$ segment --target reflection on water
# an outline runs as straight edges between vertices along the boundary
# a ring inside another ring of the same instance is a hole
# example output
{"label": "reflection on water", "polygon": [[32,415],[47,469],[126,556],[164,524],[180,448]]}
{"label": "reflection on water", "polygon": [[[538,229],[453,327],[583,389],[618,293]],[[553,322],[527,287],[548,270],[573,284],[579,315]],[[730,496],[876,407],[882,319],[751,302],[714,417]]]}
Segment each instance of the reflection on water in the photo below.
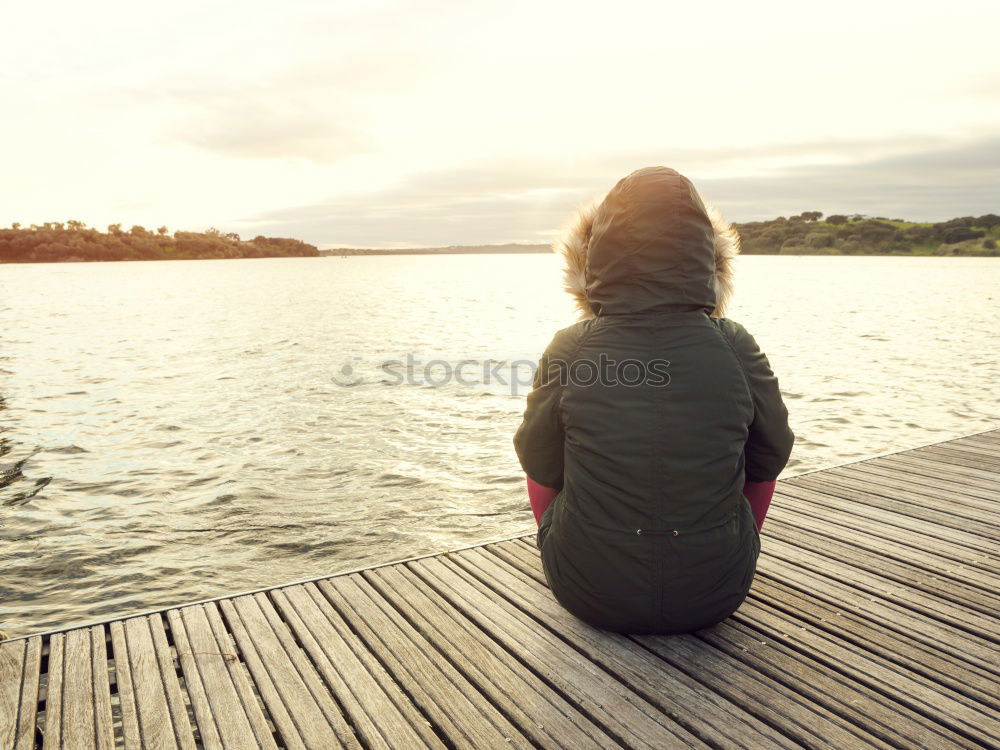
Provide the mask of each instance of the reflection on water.
{"label": "reflection on water", "polygon": [[[51,481],[52,477],[42,477],[30,482],[24,475],[22,469],[32,455],[28,455],[8,466],[0,464],[0,497],[3,505],[12,506],[26,503]],[[0,459],[8,455],[13,449],[11,442],[0,433]],[[0,411],[6,410],[6,399],[0,395]]]}
{"label": "reflection on water", "polygon": [[[527,531],[534,526],[511,443],[527,390],[508,383],[520,360],[536,358],[556,329],[573,321],[570,302],[561,294],[556,257],[525,255],[25,265],[0,267],[0,627],[11,635],[274,584]],[[788,475],[997,426],[1000,332],[996,316],[1000,260],[955,258],[750,257],[741,259],[734,317],[754,333],[779,376],[798,439]],[[444,364],[464,362],[465,382],[440,385]]]}

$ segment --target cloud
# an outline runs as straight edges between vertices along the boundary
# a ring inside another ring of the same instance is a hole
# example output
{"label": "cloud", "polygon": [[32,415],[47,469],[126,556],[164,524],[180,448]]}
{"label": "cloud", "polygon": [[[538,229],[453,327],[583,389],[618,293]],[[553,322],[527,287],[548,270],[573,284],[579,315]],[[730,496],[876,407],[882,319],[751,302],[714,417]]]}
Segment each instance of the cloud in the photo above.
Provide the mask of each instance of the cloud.
{"label": "cloud", "polygon": [[703,195],[734,221],[748,221],[814,209],[832,213],[856,212],[920,220],[941,220],[959,215],[980,214],[1000,209],[1000,136],[957,144],[930,138],[878,141],[806,142],[762,150],[750,148],[631,153],[576,160],[522,160],[417,174],[379,192],[334,197],[326,202],[273,211],[238,222],[254,233],[299,237],[322,246],[345,245],[378,247],[550,241],[576,205],[609,189],[618,179],[634,169],[651,164],[666,164],[691,177]]}
{"label": "cloud", "polygon": [[959,90],[966,95],[976,99],[993,102],[1000,100],[1000,73],[992,72],[980,73],[969,76],[964,85]]}
{"label": "cloud", "polygon": [[940,220],[966,215],[978,215],[1000,209],[1000,136],[971,142],[897,154],[829,167],[807,165],[783,169],[760,177],[703,180],[699,186],[735,218],[758,219],[807,210],[822,210],[828,213],[861,213],[919,220]]}
{"label": "cloud", "polygon": [[369,150],[370,146],[347,106],[305,104],[256,92],[241,92],[219,95],[190,102],[190,111],[176,122],[171,131],[172,137],[181,142],[228,156],[250,158],[298,158],[317,163],[328,164]]}
{"label": "cloud", "polygon": [[259,74],[250,69],[224,67],[205,74],[197,70],[182,72],[152,91],[129,90],[129,95],[140,97],[161,108],[169,117],[167,139],[231,157],[300,159],[319,164],[331,164],[351,156],[367,153],[378,148],[371,137],[373,117],[365,103],[409,89],[441,63],[437,56],[400,46],[390,50],[365,50],[359,53],[332,57],[324,50],[298,56],[278,67]]}

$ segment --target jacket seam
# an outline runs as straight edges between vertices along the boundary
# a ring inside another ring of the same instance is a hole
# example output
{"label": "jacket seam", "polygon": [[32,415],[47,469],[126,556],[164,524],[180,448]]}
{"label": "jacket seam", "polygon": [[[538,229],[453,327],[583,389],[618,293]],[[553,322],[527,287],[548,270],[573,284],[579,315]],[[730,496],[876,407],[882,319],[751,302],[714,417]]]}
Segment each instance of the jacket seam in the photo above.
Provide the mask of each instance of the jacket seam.
{"label": "jacket seam", "polygon": [[715,324],[716,329],[738,362],[745,386],[750,400],[754,419],[756,416],[756,405],[753,390],[750,384],[750,378],[742,359],[734,344],[726,333],[722,329],[721,319],[711,319],[714,321],[721,321]]}
{"label": "jacket seam", "polygon": [[[563,430],[563,489],[565,489],[566,483],[565,479],[566,459],[565,451],[566,447],[565,432],[567,423],[565,417],[565,412],[563,404],[567,386],[563,382],[564,378],[560,377],[557,407],[557,411]],[[590,325],[587,325],[587,330],[583,333],[577,334],[575,343],[572,347],[570,356],[565,361],[565,365],[568,373],[577,359],[584,340],[589,335]],[[568,377],[564,379],[568,382]]]}
{"label": "jacket seam", "polygon": [[[578,357],[583,344],[585,340],[590,334],[590,329],[593,325],[587,325],[585,331],[577,335],[574,345],[572,346],[570,355],[565,361],[565,365],[569,371]],[[565,429],[566,422],[563,418],[564,413],[563,406],[563,398],[567,387],[560,381],[558,406],[560,418]]]}

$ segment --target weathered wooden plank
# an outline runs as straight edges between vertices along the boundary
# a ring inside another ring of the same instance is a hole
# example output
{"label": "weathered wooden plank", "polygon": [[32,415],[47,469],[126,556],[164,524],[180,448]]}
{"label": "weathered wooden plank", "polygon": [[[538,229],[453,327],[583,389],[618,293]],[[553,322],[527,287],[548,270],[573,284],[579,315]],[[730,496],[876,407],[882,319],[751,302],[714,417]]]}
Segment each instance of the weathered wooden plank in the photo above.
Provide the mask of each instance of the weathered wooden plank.
{"label": "weathered wooden plank", "polygon": [[426,588],[413,572],[403,566],[390,566],[371,571],[366,577],[380,593],[400,607],[406,617],[473,683],[486,693],[495,704],[506,706],[510,717],[528,738],[542,746],[597,747],[614,747],[616,742],[576,708],[505,651],[453,607],[446,606],[440,598],[428,596]]}
{"label": "weathered wooden plank", "polygon": [[988,471],[969,467],[963,467],[937,460],[930,456],[921,454],[909,456],[896,455],[871,460],[877,465],[893,467],[903,471],[909,470],[916,472],[933,472],[933,475],[947,477],[954,481],[971,487],[988,488],[995,485],[995,475]]}
{"label": "weathered wooden plank", "polygon": [[[156,662],[169,709],[169,719],[174,735],[174,740],[180,750],[194,750],[195,746],[193,728],[189,719],[184,697],[177,674],[178,665],[170,649],[165,630],[163,618],[159,613],[147,616],[146,620],[156,656]],[[143,717],[148,721],[148,717]]]}
{"label": "weathered wooden plank", "polygon": [[799,477],[788,481],[790,487],[803,487],[828,494],[834,494],[841,498],[889,511],[898,516],[909,516],[913,518],[928,521],[941,527],[951,528],[973,534],[996,547],[1000,538],[1000,527],[953,511],[934,508],[920,503],[916,494],[884,489],[874,485],[844,479]]}
{"label": "weathered wooden plank", "polygon": [[436,649],[393,610],[391,606],[359,575],[319,581],[318,586],[364,640],[380,660],[414,699],[423,711],[457,746],[470,748],[508,743],[515,747],[530,747],[530,743],[513,724],[449,663],[441,658]]}
{"label": "weathered wooden plank", "polygon": [[[851,722],[841,731],[857,732],[854,741],[831,743],[837,747],[870,746],[885,742],[893,744],[903,737],[918,747],[975,747],[960,733],[941,728],[938,723],[927,719],[922,714],[885,697],[885,690],[853,680],[845,680],[840,670],[809,657],[812,652],[797,652],[779,643],[785,631],[795,627],[800,631],[808,629],[800,622],[781,626],[781,631],[765,628],[750,628],[740,619],[746,617],[747,610],[756,611],[757,602],[751,598],[737,613],[722,624],[697,631],[697,637],[724,649],[757,670],[761,683],[766,676],[783,685],[785,689],[799,694],[811,711],[825,709],[830,713],[846,717]],[[725,685],[725,679],[739,683],[739,670],[729,666],[718,671],[724,686],[712,686],[721,691],[745,690],[749,697],[761,688],[751,683]],[[655,637],[633,636],[637,641],[657,643],[662,651],[673,649],[687,636]],[[702,680],[706,654],[693,649],[691,668]],[[756,710],[773,721],[777,720],[774,711],[763,711],[759,701],[746,699],[743,703],[749,710]],[[518,565],[535,567],[540,572],[540,564],[518,551],[511,551]],[[793,727],[783,726],[786,732],[793,733]],[[494,554],[508,556],[503,552],[493,549]],[[983,708],[978,703],[969,703],[977,708]],[[749,651],[755,652],[755,657],[750,659]],[[733,643],[738,644],[738,650],[731,648]]]}
{"label": "weathered wooden plank", "polygon": [[860,654],[839,637],[798,625],[784,613],[758,600],[754,606],[741,608],[732,616],[734,620],[771,634],[772,638],[831,667],[855,682],[866,685],[879,692],[891,696],[894,701],[910,710],[910,718],[915,721],[930,719],[929,725],[937,724],[942,737],[958,743],[963,736],[980,743],[989,743],[991,739],[990,727],[1000,726],[1000,714],[990,708],[904,669],[875,653]]}
{"label": "weathered wooden plank", "polygon": [[954,581],[993,594],[1000,585],[1000,567],[993,566],[980,555],[968,554],[969,550],[944,540],[917,533],[901,534],[895,529],[886,529],[880,525],[853,518],[846,514],[817,508],[792,496],[782,495],[777,511],[768,520],[767,535],[782,535],[777,526],[784,524],[792,529],[823,535],[840,543],[858,547],[877,557],[884,557],[906,566],[917,568],[935,576],[954,579]]}
{"label": "weathered wooden plank", "polygon": [[91,651],[92,664],[91,668],[93,683],[92,690],[95,700],[94,710],[95,724],[95,732],[98,750],[110,750],[115,746],[111,700],[111,690],[107,646],[107,634],[104,625],[90,627]]}
{"label": "weathered wooden plank", "polygon": [[827,557],[812,550],[781,538],[772,536],[767,539],[768,556],[789,561],[797,566],[842,580],[850,581],[853,587],[870,594],[891,600],[946,623],[952,623],[989,642],[1000,640],[995,617],[964,607],[917,589],[909,582],[868,571],[837,559]]}
{"label": "weathered wooden plank", "polygon": [[24,668],[27,654],[28,641],[17,641],[10,643],[0,643],[0,747],[13,747],[18,729]]}
{"label": "weathered wooden plank", "polygon": [[[286,663],[287,656],[279,644],[275,645],[273,634],[262,632],[256,620],[250,621],[254,631],[251,636],[235,609],[233,601],[222,600],[219,605],[253,678],[284,745],[295,750],[303,750],[306,745],[296,721],[291,715],[282,699],[282,692],[286,689],[292,694],[288,697],[294,701],[306,700],[296,713],[303,721],[306,736],[322,735],[327,746],[336,747],[340,743],[309,694],[290,665]],[[268,666],[280,669],[276,681],[281,683],[280,688],[268,671]]]}
{"label": "weathered wooden plank", "polygon": [[34,636],[26,639],[26,651],[23,669],[23,680],[20,701],[20,706],[14,746],[16,750],[32,750],[36,747],[35,739],[37,723],[37,711],[39,704],[41,663],[42,659],[42,637]]}
{"label": "weathered wooden plank", "polygon": [[[127,750],[142,748],[142,736],[139,725],[139,718],[132,675],[129,651],[125,630],[124,622],[119,620],[110,623],[109,627],[114,658],[115,675],[120,709],[123,741]],[[151,747],[161,748],[162,744],[154,742]]]}
{"label": "weathered wooden plank", "polygon": [[979,465],[1000,472],[1000,449],[981,448],[969,443],[944,443],[935,446],[935,450],[940,453],[977,461]]}
{"label": "weathered wooden plank", "polygon": [[[221,664],[229,671],[229,678],[238,696],[248,722],[258,743],[265,748],[276,748],[276,742],[270,725],[255,694],[251,681],[242,663],[238,648],[228,633],[220,613],[217,602],[203,604],[203,611],[218,647],[225,655],[221,657]],[[209,657],[216,658],[216,653],[209,653]],[[189,627],[189,638],[192,631]]]}
{"label": "weathered wooden plank", "polygon": [[276,743],[239,663],[239,657],[226,635],[215,605],[210,603],[169,611],[168,618],[199,730],[206,747],[277,748]]}
{"label": "weathered wooden plank", "polygon": [[754,583],[752,598],[773,605],[804,623],[849,641],[855,647],[878,654],[910,670],[968,696],[984,705],[990,705],[1000,690],[1000,676],[969,662],[960,663],[917,639],[876,626],[873,622],[852,611],[832,606],[782,583],[761,575]]}
{"label": "weathered wooden plank", "polygon": [[906,452],[910,455],[921,457],[931,453],[954,451],[964,445],[968,445],[970,441],[964,438],[953,441],[944,441],[915,448]]}
{"label": "weathered wooden plank", "polygon": [[954,442],[984,451],[989,451],[995,453],[1000,453],[1000,438],[988,435],[970,435]]}
{"label": "weathered wooden plank", "polygon": [[[988,510],[995,506],[994,500],[995,483],[988,483],[984,486],[972,485],[961,481],[961,476],[956,476],[950,471],[945,473],[930,469],[921,464],[909,465],[864,462],[859,464],[841,467],[834,467],[827,471],[848,475],[869,476],[874,475],[914,485],[922,489],[936,492],[939,500],[947,498],[949,503],[957,503]],[[947,493],[939,492],[946,489]]]}
{"label": "weathered wooden plank", "polygon": [[953,442],[969,440],[992,440],[1000,444],[1000,428],[991,429],[985,430],[966,436],[961,436],[951,439],[946,442]]}
{"label": "weathered wooden plank", "polygon": [[921,503],[939,509],[946,498],[946,507],[958,507],[965,513],[985,514],[988,518],[1000,514],[994,492],[988,489],[972,488],[962,485],[940,476],[931,477],[913,473],[902,474],[898,469],[866,464],[860,464],[834,469],[824,472],[821,476],[829,478],[843,478],[863,482],[868,486],[875,486],[912,493],[922,498]]}
{"label": "weathered wooden plank", "polygon": [[445,746],[396,683],[315,587],[310,585],[289,587],[271,592],[271,596],[282,615],[298,638],[330,689],[344,706],[353,725],[367,747],[385,750],[396,748],[441,748]]}
{"label": "weathered wooden plank", "polygon": [[[893,499],[900,499],[933,510],[941,510],[943,506],[953,515],[990,524],[996,524],[1000,519],[995,501],[967,495],[962,492],[952,490],[944,492],[937,488],[931,488],[914,482],[915,475],[908,475],[909,479],[903,479],[897,474],[895,480],[858,472],[832,472],[822,474],[822,480],[834,488],[841,487],[858,490]],[[947,497],[947,505],[941,502]]]}
{"label": "weathered wooden plank", "polygon": [[49,640],[48,681],[46,688],[44,735],[43,750],[57,750],[63,746],[62,725],[62,718],[65,634],[57,633],[51,636]]}
{"label": "weathered wooden plank", "polygon": [[[61,698],[61,742],[63,747],[85,750],[99,746],[95,725],[95,705],[93,665],[90,633],[88,629],[73,629],[65,634],[63,657],[63,672]],[[106,737],[100,747],[109,747]]]}
{"label": "weathered wooden plank", "polygon": [[264,594],[220,601],[222,610],[284,744],[289,748],[340,747],[360,748],[358,741],[317,674],[297,646],[292,635],[281,621]]}
{"label": "weathered wooden plank", "polygon": [[[60,731],[61,743],[63,747],[104,749],[114,747],[114,737],[111,731],[111,696],[107,670],[107,659],[104,653],[104,627],[99,625],[91,628],[78,628],[67,632],[63,646],[62,686],[60,712],[62,721]],[[100,644],[100,655],[94,652],[95,644]],[[98,656],[100,660],[100,670],[95,670]]]}
{"label": "weathered wooden plank", "polygon": [[35,734],[39,692],[42,640],[39,636],[11,642],[0,643],[0,748],[10,748],[14,750],[32,750],[35,746]]}
{"label": "weathered wooden plank", "polygon": [[[860,729],[895,747],[978,747],[978,743],[941,727],[916,712],[900,710],[900,706],[893,699],[832,669],[809,654],[796,651],[765,633],[759,632],[730,617],[722,623],[698,632],[699,637],[739,659],[763,675],[769,676],[797,693],[812,707],[826,707]],[[859,747],[868,745],[857,742],[839,745],[831,743],[831,747]]]}
{"label": "weathered wooden plank", "polygon": [[961,498],[991,498],[991,494],[996,488],[996,482],[970,477],[955,467],[943,466],[932,466],[925,461],[917,460],[903,456],[888,456],[877,461],[866,462],[862,465],[867,469],[878,469],[908,475],[915,481],[935,480],[943,480],[953,485],[958,485],[961,489],[955,491],[955,496]]}
{"label": "weathered wooden plank", "polygon": [[777,488],[772,505],[780,509],[780,499],[786,496],[796,497],[819,508],[832,508],[850,513],[884,525],[888,533],[893,529],[900,529],[899,534],[911,530],[930,535],[938,534],[941,538],[970,549],[973,558],[991,566],[995,564],[996,550],[1000,549],[1000,545],[991,540],[984,539],[973,532],[942,525],[932,520],[917,518],[864,502],[870,497],[862,491],[835,489],[828,485],[818,484],[809,485],[785,483]]}
{"label": "weathered wooden plank", "polygon": [[115,658],[115,670],[122,716],[122,732],[126,748],[154,748],[166,750],[194,750],[196,745],[160,614],[132,618],[111,624],[111,640]]}
{"label": "weathered wooden plank", "polygon": [[858,589],[838,576],[821,573],[763,553],[756,574],[785,584],[816,600],[847,611],[872,622],[873,626],[889,630],[915,639],[962,663],[970,663],[990,673],[1000,674],[1000,667],[995,660],[996,650],[995,644],[957,628],[954,624],[938,620],[902,605],[891,597],[873,595]]}
{"label": "weathered wooden plank", "polygon": [[[1000,586],[1000,561],[942,538],[911,529],[904,533],[897,527],[889,526],[827,506],[819,506],[782,491],[774,504],[775,511],[771,518],[780,517],[794,524],[820,524],[846,536],[857,536],[857,542],[877,551],[886,540],[911,550],[935,570],[939,570],[946,575],[954,575],[977,585],[989,585],[992,590]],[[770,526],[766,524],[762,536],[770,536]],[[906,560],[910,553],[900,552]]]}
{"label": "weathered wooden plank", "polygon": [[[977,586],[969,585],[958,574],[954,575],[944,566],[935,566],[929,556],[922,557],[888,540],[882,541],[882,554],[865,549],[861,532],[837,534],[837,528],[791,518],[779,512],[768,518],[769,536],[809,550],[813,554],[837,560],[850,560],[850,567],[897,582],[912,589],[926,593],[941,602],[948,602],[972,609],[989,616],[1000,610],[1000,598],[990,586],[988,581]],[[983,574],[979,579],[989,579]],[[837,535],[846,541],[840,542]],[[973,573],[970,578],[977,578]]]}
{"label": "weathered wooden plank", "polygon": [[963,470],[970,468],[980,471],[993,473],[1000,469],[1000,458],[994,455],[970,455],[962,450],[935,445],[927,447],[920,455],[931,460],[959,467]]}
{"label": "weathered wooden plank", "polygon": [[[44,731],[44,748],[104,749],[113,747],[113,737],[103,731],[99,733],[95,720],[97,712],[108,712],[99,720],[101,729],[110,729],[110,696],[106,671],[103,676],[104,689],[109,697],[105,701],[103,696],[95,698],[94,692],[95,682],[100,682],[94,678],[91,628],[80,628],[51,636],[50,643],[48,684],[46,695],[46,715]],[[96,626],[101,632],[100,638],[103,645],[103,626]]]}
{"label": "weathered wooden plank", "polygon": [[1000,431],[991,431],[993,432],[980,433],[959,438],[948,442],[949,445],[960,444],[974,446],[987,450],[1000,451],[1000,435],[996,434]]}
{"label": "weathered wooden plank", "polygon": [[157,744],[164,748],[176,748],[175,734],[161,671],[147,617],[137,617],[124,621],[125,636],[128,643],[128,658],[136,710],[139,718],[139,733],[141,745]]}
{"label": "weathered wooden plank", "polygon": [[223,748],[223,741],[214,717],[204,681],[202,680],[196,656],[183,624],[183,617],[180,610],[171,610],[166,613],[179,663],[184,675],[186,691],[190,701],[198,731],[204,746],[210,750],[217,750]]}
{"label": "weathered wooden plank", "polygon": [[639,748],[706,748],[707,744],[604,670],[572,649],[557,635],[522,616],[503,600],[486,594],[471,585],[468,577],[445,557],[435,557],[406,564],[438,595],[447,600],[541,678],[579,706],[580,710],[624,747]]}
{"label": "weathered wooden plank", "polygon": [[[229,676],[243,707],[247,719],[259,744],[265,748],[276,748],[276,741],[268,721],[256,696],[250,679],[245,670],[233,639],[229,635],[219,610],[218,602],[203,604],[203,610],[219,648],[224,649],[231,654],[235,651],[235,657],[223,657],[222,662],[229,672]],[[215,657],[214,653],[209,655]]]}
{"label": "weathered wooden plank", "polygon": [[991,455],[1000,457],[1000,441],[995,440],[991,441],[988,435],[985,440],[979,435],[969,435],[955,439],[936,443],[937,446],[955,449],[969,448],[969,447],[980,450]]}

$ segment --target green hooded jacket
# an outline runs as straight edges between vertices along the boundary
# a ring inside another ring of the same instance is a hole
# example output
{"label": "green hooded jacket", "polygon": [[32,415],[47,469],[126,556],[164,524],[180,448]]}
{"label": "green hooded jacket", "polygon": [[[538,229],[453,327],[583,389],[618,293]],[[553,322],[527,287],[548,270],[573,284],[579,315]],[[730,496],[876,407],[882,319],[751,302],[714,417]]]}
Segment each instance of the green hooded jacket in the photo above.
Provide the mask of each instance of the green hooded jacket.
{"label": "green hooded jacket", "polygon": [[536,483],[561,490],[541,518],[537,536],[545,576],[556,599],[578,618],[602,629],[626,633],[674,633],[694,630],[724,620],[743,603],[755,573],[760,541],[748,501],[741,492],[745,481],[774,481],[788,460],[794,439],[776,379],[753,337],[738,323],[718,316],[730,290],[730,261],[738,250],[738,237],[713,209],[706,207],[691,182],[672,169],[644,168],[621,180],[600,204],[584,210],[561,244],[567,263],[567,283],[588,318],[557,333],[541,358],[514,445],[524,471]]}

